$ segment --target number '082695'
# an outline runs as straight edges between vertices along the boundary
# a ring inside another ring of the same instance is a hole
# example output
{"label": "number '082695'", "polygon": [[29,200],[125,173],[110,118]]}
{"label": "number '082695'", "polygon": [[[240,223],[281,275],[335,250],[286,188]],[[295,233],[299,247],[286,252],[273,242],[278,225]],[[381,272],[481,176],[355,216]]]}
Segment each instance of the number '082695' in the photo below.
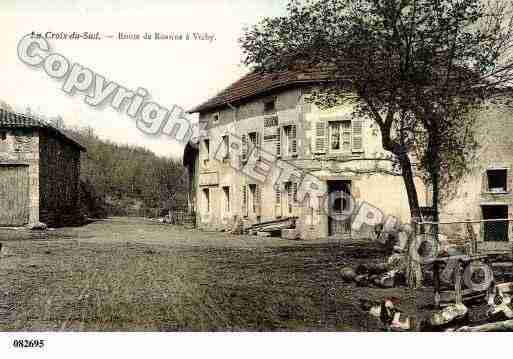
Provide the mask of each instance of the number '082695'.
{"label": "number '082695'", "polygon": [[43,348],[45,344],[45,340],[36,340],[30,339],[32,340],[20,339],[15,339],[13,342],[13,347],[18,348]]}

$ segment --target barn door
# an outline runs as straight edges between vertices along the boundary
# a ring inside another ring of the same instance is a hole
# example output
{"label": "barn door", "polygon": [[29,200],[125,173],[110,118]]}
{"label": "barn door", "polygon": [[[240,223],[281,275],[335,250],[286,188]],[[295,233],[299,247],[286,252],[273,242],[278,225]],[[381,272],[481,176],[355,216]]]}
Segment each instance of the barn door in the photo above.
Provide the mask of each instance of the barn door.
{"label": "barn door", "polygon": [[0,226],[21,226],[29,223],[29,191],[28,166],[18,165],[11,165],[7,166],[0,166]]}

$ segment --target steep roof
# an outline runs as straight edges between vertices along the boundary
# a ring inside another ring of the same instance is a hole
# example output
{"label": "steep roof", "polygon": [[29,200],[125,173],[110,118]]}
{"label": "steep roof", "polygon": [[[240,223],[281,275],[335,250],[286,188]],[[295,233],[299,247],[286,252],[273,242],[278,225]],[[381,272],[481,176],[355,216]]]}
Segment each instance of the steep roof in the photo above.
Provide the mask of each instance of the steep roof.
{"label": "steep roof", "polygon": [[232,104],[264,94],[277,89],[294,86],[329,81],[332,75],[325,68],[317,68],[298,71],[290,70],[272,73],[265,73],[253,71],[232,84],[212,98],[198,106],[188,111],[189,113],[202,112],[222,107],[228,104]]}
{"label": "steep roof", "polygon": [[32,128],[43,129],[59,137],[77,147],[82,151],[86,151],[86,148],[70,136],[65,130],[59,129],[44,121],[30,116],[8,111],[4,109],[0,109],[0,128]]}

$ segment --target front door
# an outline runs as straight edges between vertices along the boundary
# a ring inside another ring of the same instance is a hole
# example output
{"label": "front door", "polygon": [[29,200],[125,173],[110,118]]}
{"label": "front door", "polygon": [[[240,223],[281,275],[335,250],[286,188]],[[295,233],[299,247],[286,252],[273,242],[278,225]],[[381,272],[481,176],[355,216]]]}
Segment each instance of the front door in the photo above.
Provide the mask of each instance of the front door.
{"label": "front door", "polygon": [[346,235],[350,233],[350,219],[348,215],[350,208],[350,199],[349,201],[351,181],[328,181],[328,190],[329,196],[328,200],[329,216],[329,232],[331,236],[335,236]]}

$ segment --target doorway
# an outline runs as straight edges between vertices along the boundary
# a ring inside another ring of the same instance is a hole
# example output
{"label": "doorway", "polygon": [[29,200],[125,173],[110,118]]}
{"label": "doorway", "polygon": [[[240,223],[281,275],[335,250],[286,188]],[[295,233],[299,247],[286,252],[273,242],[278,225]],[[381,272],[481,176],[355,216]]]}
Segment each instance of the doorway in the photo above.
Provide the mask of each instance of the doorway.
{"label": "doorway", "polygon": [[329,236],[338,236],[350,234],[351,229],[350,216],[349,217],[351,202],[350,203],[351,185],[351,181],[339,180],[334,181],[328,181],[328,196],[329,226]]}

